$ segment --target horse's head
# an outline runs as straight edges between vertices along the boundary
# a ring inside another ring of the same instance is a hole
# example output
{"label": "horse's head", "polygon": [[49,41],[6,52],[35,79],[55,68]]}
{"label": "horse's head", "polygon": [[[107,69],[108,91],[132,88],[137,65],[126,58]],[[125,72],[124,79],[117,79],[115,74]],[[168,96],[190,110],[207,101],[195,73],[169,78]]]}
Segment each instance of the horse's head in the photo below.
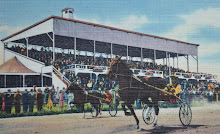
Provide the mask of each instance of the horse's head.
{"label": "horse's head", "polygon": [[126,63],[124,63],[121,59],[121,57],[118,58],[117,56],[115,59],[111,61],[109,68],[106,74],[107,77],[111,79],[114,77],[116,77],[118,75],[125,75],[123,76],[127,75],[125,76],[133,75],[132,71],[130,70]]}
{"label": "horse's head", "polygon": [[72,92],[73,93],[77,91],[81,90],[81,89],[77,84],[72,82],[72,84],[71,82],[67,89],[67,92]]}

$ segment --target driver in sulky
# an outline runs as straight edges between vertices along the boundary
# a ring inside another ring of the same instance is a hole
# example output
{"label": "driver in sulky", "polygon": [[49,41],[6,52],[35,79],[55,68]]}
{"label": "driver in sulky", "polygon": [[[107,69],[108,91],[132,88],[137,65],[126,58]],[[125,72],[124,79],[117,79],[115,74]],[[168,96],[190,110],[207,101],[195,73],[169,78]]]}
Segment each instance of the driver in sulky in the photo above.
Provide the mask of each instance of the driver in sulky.
{"label": "driver in sulky", "polygon": [[178,82],[178,78],[175,74],[170,76],[171,80],[172,81],[168,84],[167,85],[164,89],[164,91],[170,92],[171,93],[175,95],[178,95],[180,93],[181,89],[181,87],[179,83]]}
{"label": "driver in sulky", "polygon": [[109,104],[112,100],[112,94],[110,93],[108,88],[106,88],[104,89],[105,93],[105,99]]}

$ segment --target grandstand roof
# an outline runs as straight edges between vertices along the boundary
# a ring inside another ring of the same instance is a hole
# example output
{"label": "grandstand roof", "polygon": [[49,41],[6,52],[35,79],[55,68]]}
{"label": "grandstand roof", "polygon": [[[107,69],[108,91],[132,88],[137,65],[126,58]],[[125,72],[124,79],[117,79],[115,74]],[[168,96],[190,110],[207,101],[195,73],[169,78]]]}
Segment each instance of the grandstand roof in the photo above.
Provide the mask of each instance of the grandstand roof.
{"label": "grandstand roof", "polygon": [[20,73],[26,73],[24,74],[29,73],[37,73],[33,71],[24,66],[16,57],[14,57],[12,58],[6,62],[1,65],[0,68],[0,73],[15,73],[13,74]]}
{"label": "grandstand roof", "polygon": [[[182,43],[186,43],[187,44],[199,46],[199,44],[196,44],[182,41],[168,38],[158,36],[147,34],[137,32],[126,30],[113,27],[103,25],[87,22],[74,19],[70,19],[56,16],[52,16],[50,17],[49,17],[43,20],[28,27],[24,29],[9,36],[1,40],[2,41],[4,41],[14,36],[27,30],[40,24],[52,18],[56,18],[70,21],[77,22],[90,25],[102,27],[107,28],[114,30],[122,31],[130,33],[138,34],[141,35],[148,36],[152,37],[157,38],[168,40],[174,41]],[[64,8],[63,10],[65,10]]]}
{"label": "grandstand roof", "polygon": [[[140,55],[140,48],[143,48],[143,58],[147,57],[150,58],[148,51],[154,50],[158,51],[156,59],[165,58],[165,52],[176,54],[177,52],[179,56],[188,55],[198,55],[198,44],[191,43],[162,37],[141,33],[131,31],[98,24],[77,20],[73,19],[69,19],[56,16],[51,16],[18,32],[7,37],[0,41],[7,42],[12,42],[26,44],[25,38],[29,37],[28,38],[28,43],[34,45],[49,47],[54,47],[51,40],[54,32],[55,42],[55,47],[65,49],[74,49],[74,38],[76,38],[76,50],[93,52],[94,44],[93,40],[96,41],[96,52],[101,51],[99,52],[110,53],[110,47],[112,42],[113,48],[113,54],[117,55],[121,53],[126,56],[126,46],[130,47],[129,48],[129,56],[134,57]],[[121,48],[119,52],[118,50],[119,46]],[[170,57],[176,57],[174,55]]]}

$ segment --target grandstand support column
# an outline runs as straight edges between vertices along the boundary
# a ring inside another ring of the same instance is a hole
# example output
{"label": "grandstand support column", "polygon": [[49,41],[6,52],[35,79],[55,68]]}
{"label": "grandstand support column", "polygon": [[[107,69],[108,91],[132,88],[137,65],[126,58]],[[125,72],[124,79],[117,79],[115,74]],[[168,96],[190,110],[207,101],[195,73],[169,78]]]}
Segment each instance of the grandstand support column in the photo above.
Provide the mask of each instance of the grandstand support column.
{"label": "grandstand support column", "polygon": [[4,86],[6,89],[6,75],[4,75]]}
{"label": "grandstand support column", "polygon": [[156,50],[154,50],[154,66],[156,66]]}
{"label": "grandstand support column", "polygon": [[128,45],[127,47],[127,54],[126,59],[128,64]]}
{"label": "grandstand support column", "polygon": [[53,45],[53,66],[55,63],[55,35],[53,31],[53,41],[52,39]]}
{"label": "grandstand support column", "polygon": [[28,51],[29,41],[28,43],[29,37],[27,37],[26,39],[25,37],[26,43],[26,47],[27,51],[26,49],[27,53],[26,51],[27,54],[27,58],[28,56]]}
{"label": "grandstand support column", "polygon": [[23,75],[23,87],[25,87],[25,75]]}
{"label": "grandstand support column", "polygon": [[164,62],[165,62],[163,57],[163,64],[164,66]]}
{"label": "grandstand support column", "polygon": [[170,64],[170,53],[169,55],[168,61],[169,63],[169,77],[171,75],[171,71]]}
{"label": "grandstand support column", "polygon": [[167,51],[166,54],[166,67],[168,64],[167,59],[168,55],[167,57]]}
{"label": "grandstand support column", "polygon": [[187,54],[187,70],[189,73],[189,56]]}
{"label": "grandstand support column", "polygon": [[143,48],[141,48],[141,63],[143,66]]}
{"label": "grandstand support column", "polygon": [[111,42],[111,59],[113,59],[113,52],[112,49],[113,51],[112,44]]}
{"label": "grandstand support column", "polygon": [[198,74],[199,72],[199,58],[197,54],[196,59],[197,59],[196,62],[197,66],[196,64],[196,70]]}
{"label": "grandstand support column", "polygon": [[178,68],[178,58],[179,54],[177,52],[177,70]]}
{"label": "grandstand support column", "polygon": [[76,37],[74,37],[74,60],[76,60]]}
{"label": "grandstand support column", "polygon": [[96,44],[95,43],[96,41],[95,40],[93,41],[94,47],[94,61],[95,63],[95,59],[96,49]]}
{"label": "grandstand support column", "polygon": [[53,65],[55,62],[55,36],[53,31],[52,33],[52,37],[47,33],[46,33],[52,42],[53,46]]}

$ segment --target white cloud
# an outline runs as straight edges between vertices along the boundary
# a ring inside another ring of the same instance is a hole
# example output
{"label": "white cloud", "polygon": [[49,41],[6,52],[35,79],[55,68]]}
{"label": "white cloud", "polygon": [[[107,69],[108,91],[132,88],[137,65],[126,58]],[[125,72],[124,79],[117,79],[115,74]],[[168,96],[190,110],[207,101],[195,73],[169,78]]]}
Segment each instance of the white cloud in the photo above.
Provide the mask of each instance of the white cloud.
{"label": "white cloud", "polygon": [[131,30],[135,30],[144,26],[145,26],[145,25],[150,23],[148,18],[146,17],[148,16],[142,15],[139,16],[131,15],[120,19],[121,20],[116,21],[110,20],[103,20],[97,19],[91,18],[93,19],[87,18],[88,19],[82,18],[78,18],[76,15],[76,19],[85,21],[95,23],[104,25],[109,26],[110,26],[122,29]]}
{"label": "white cloud", "polygon": [[17,27],[11,27],[7,25],[2,25],[4,26],[0,26],[0,33],[3,33],[9,35],[14,33],[22,29],[23,28]]}
{"label": "white cloud", "polygon": [[210,56],[214,54],[220,54],[220,41],[219,43],[215,42],[217,43],[209,43],[208,42],[200,44],[200,47],[199,45],[198,50],[199,56]]}
{"label": "white cloud", "polygon": [[181,40],[186,41],[188,40],[188,36],[191,35],[199,33],[200,28],[207,27],[220,28],[220,8],[210,8],[206,9],[200,9],[196,11],[191,14],[187,15],[182,15],[178,16],[183,20],[184,23],[173,28],[171,31],[164,35],[165,36],[167,37]]}
{"label": "white cloud", "polygon": [[[191,35],[200,34],[200,30],[203,28],[220,28],[220,8],[208,8],[206,9],[200,9],[190,14],[186,15],[180,15],[179,17],[183,20],[182,23],[176,26],[167,33],[161,36],[163,36],[179,40],[182,40],[188,42]],[[220,83],[220,73],[219,69],[220,65],[219,61],[219,57],[214,57],[215,54],[220,54],[220,42],[213,42],[212,40],[208,40],[204,41],[196,40],[196,43],[201,45],[198,47],[199,59],[199,72],[208,73],[215,74],[213,75],[218,75],[218,79],[217,79]],[[190,71],[196,71],[196,63],[194,59],[192,61],[192,65],[190,69]],[[185,61],[184,59],[184,63],[185,65]]]}

